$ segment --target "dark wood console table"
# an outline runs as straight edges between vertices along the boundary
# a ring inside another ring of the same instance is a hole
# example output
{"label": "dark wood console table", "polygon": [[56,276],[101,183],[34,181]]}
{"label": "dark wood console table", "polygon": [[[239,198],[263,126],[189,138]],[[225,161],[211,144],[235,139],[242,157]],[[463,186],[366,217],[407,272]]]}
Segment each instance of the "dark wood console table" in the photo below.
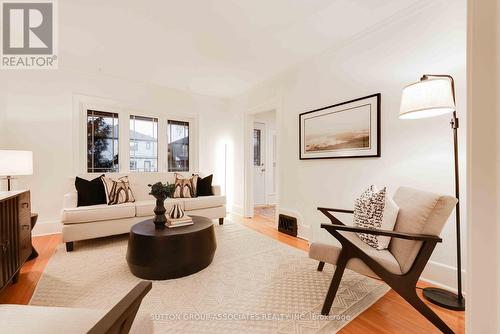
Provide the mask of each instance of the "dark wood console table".
{"label": "dark wood console table", "polygon": [[[36,224],[38,218],[38,214],[36,213],[31,213],[31,231],[33,231],[33,229]],[[32,250],[30,256],[28,257],[28,261],[32,260],[40,256],[32,244]]]}
{"label": "dark wood console table", "polygon": [[152,219],[146,220],[133,226],[130,232],[126,259],[132,274],[140,278],[154,280],[162,280],[183,277],[199,271],[205,268],[212,262],[217,246],[213,223],[210,219],[204,217],[192,216],[194,224],[181,227],[156,229]]}
{"label": "dark wood console table", "polygon": [[19,277],[20,269],[32,252],[31,233],[31,214],[30,191],[8,191],[6,192],[0,192],[0,291],[11,282],[16,283]]}

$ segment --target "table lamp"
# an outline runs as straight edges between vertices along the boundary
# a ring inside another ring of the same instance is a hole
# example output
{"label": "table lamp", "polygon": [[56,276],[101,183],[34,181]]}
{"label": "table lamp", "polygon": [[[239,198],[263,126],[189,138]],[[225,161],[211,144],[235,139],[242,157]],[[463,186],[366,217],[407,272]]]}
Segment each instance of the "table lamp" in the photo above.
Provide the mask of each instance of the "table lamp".
{"label": "table lamp", "polygon": [[7,181],[8,191],[12,190],[11,189],[11,181],[13,178],[13,176],[28,175],[33,175],[33,153],[30,151],[2,150],[0,150],[0,176],[4,176]]}
{"label": "table lamp", "polygon": [[[449,113],[452,113],[451,126],[453,132],[454,150],[455,197],[459,200],[459,180],[458,157],[458,132],[459,122],[456,114],[455,93],[454,79],[449,75],[436,75],[426,74],[421,77],[420,81],[409,85],[404,88],[402,95],[400,114],[400,119],[417,119],[437,116]],[[443,289],[430,287],[423,290],[423,294],[426,299],[437,305],[454,310],[465,310],[465,300],[462,294],[461,265],[460,222],[460,202],[458,201],[456,205],[456,229],[457,251],[457,294]]]}

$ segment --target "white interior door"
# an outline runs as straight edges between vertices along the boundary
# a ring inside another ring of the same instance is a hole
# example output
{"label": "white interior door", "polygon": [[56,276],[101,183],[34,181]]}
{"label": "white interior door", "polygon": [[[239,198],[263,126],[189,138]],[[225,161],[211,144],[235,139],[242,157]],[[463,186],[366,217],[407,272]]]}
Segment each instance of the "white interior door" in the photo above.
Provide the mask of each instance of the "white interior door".
{"label": "white interior door", "polygon": [[254,205],[262,205],[266,204],[266,165],[265,161],[266,155],[265,125],[263,123],[259,123],[255,122],[253,132],[253,163],[254,175],[253,179],[254,187]]}

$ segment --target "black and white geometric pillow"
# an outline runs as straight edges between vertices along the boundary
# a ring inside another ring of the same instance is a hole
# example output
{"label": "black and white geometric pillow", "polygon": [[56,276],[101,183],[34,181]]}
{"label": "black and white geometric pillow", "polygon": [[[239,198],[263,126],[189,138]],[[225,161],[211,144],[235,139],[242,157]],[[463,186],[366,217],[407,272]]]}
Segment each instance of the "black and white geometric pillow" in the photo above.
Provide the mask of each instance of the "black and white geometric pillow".
{"label": "black and white geometric pillow", "polygon": [[[386,193],[386,187],[379,191],[374,185],[371,185],[359,198],[355,200],[354,207],[354,226],[373,229],[393,230],[396,221],[399,208],[393,200]],[[358,237],[370,246],[379,250],[386,249],[390,242],[391,238],[386,236],[379,236],[362,233],[357,233]]]}
{"label": "black and white geometric pillow", "polygon": [[107,200],[108,205],[120,204],[130,202],[136,202],[127,176],[121,177],[117,180],[107,177],[103,175],[101,179],[105,187]]}
{"label": "black and white geometric pillow", "polygon": [[185,178],[180,174],[175,173],[175,186],[174,191],[173,198],[192,198],[197,197],[197,184],[199,176],[198,175],[194,175],[190,177]]}

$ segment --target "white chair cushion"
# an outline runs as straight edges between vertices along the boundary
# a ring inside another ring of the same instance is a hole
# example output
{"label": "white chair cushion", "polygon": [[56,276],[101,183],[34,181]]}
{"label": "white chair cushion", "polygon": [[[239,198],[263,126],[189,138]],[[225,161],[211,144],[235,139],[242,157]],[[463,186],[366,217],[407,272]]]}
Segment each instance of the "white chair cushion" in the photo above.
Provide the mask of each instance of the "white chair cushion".
{"label": "white chair cushion", "polygon": [[[370,246],[361,240],[355,233],[347,232],[339,232],[369,256],[379,263],[386,269],[395,274],[402,274],[400,266],[395,257],[387,250],[378,250]],[[313,242],[310,247],[309,256],[310,258],[332,264],[336,264],[340,253],[342,249],[341,245],[336,245]],[[359,259],[355,258],[350,260],[346,267],[361,274],[362,274],[374,277],[378,277],[375,273]]]}
{"label": "white chair cushion", "polygon": [[[107,310],[55,307],[4,304],[0,306],[0,320],[2,333],[30,334],[35,333],[43,334],[62,333],[82,334],[88,332],[107,312]],[[153,325],[151,320],[143,314],[137,314],[131,329],[130,333],[153,333]]]}
{"label": "white chair cushion", "polygon": [[121,203],[123,204],[112,205],[102,204],[100,205],[86,206],[74,208],[69,208],[63,209],[61,219],[64,224],[77,223],[81,223],[117,219],[134,217],[136,213],[135,204],[133,203]]}
{"label": "white chair cushion", "polygon": [[188,211],[195,210],[217,207],[225,205],[226,201],[225,196],[201,196],[194,198],[184,198],[184,210]]}
{"label": "white chair cushion", "polygon": [[[152,199],[154,200],[135,201],[136,211],[136,216],[139,217],[144,217],[153,216],[154,212],[153,211],[156,205],[156,200]],[[184,209],[184,206],[183,199],[176,199],[170,198],[165,201],[165,207],[168,213],[172,207],[174,203],[176,203],[180,204],[181,208]]]}

